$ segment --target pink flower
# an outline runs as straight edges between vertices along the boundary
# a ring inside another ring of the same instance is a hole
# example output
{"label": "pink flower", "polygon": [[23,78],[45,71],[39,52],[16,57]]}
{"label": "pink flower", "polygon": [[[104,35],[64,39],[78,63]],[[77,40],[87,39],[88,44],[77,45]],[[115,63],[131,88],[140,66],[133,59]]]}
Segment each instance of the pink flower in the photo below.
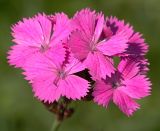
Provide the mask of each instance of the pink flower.
{"label": "pink flower", "polygon": [[97,79],[104,78],[107,76],[105,75],[111,76],[111,73],[114,73],[114,68],[112,59],[109,57],[123,52],[124,52],[127,47],[127,43],[128,41],[126,32],[124,31],[123,30],[116,34],[111,37],[104,37],[103,33],[102,33],[105,22],[104,17],[102,13],[98,14],[94,13],[96,12],[88,9],[84,9],[79,12],[77,12],[73,18],[72,22],[75,29],[75,31],[71,33],[70,39],[68,43],[68,45],[75,56],[77,58],[82,61],[84,60],[84,63],[90,71],[90,75],[91,74],[93,79]]}
{"label": "pink flower", "polygon": [[[26,61],[30,59],[30,57],[31,57],[37,53],[47,54],[49,50],[53,50],[58,53],[54,48],[60,48],[57,50],[62,50],[62,43],[60,46],[61,41],[65,41],[68,36],[69,35],[71,30],[70,26],[70,22],[66,14],[61,13],[59,13],[51,17],[44,14],[39,14],[36,16],[32,18],[26,19],[22,19],[24,20],[17,23],[17,24],[12,27],[12,30],[13,42],[17,44],[12,46],[8,57],[10,65],[14,65],[14,66],[23,68],[24,65]],[[61,58],[64,57],[63,55]]]}
{"label": "pink flower", "polygon": [[149,95],[150,95],[150,88],[151,84],[147,77],[146,76],[141,74],[141,69],[140,71],[139,65],[140,63],[133,59],[127,58],[126,59],[122,59],[118,66],[118,70],[110,77],[106,77],[106,79],[96,81],[95,87],[93,92],[94,100],[94,101],[100,105],[105,106],[103,107],[108,107],[109,102],[113,100],[113,101],[120,109],[120,110],[128,116],[132,115],[134,111],[135,111],[140,108],[140,105],[136,103],[135,99],[140,99]]}
{"label": "pink flower", "polygon": [[[117,105],[123,113],[124,113],[128,116],[132,115],[141,106],[135,101],[149,95],[150,95],[151,83],[146,76],[149,69],[148,67],[149,63],[145,56],[148,51],[148,47],[145,42],[140,33],[134,32],[133,27],[128,24],[125,24],[123,20],[119,20],[115,17],[110,17],[105,19],[103,13],[97,13],[88,9],[83,9],[77,12],[71,20],[63,13],[58,13],[54,15],[39,14],[31,18],[24,19],[16,24],[12,27],[12,33],[14,45],[13,45],[8,53],[8,58],[9,64],[24,70],[25,79],[32,85],[32,89],[35,97],[44,102],[51,103],[57,101],[62,97],[74,100],[80,100],[83,96],[87,101],[88,99],[93,100],[100,105],[107,107],[112,100]],[[114,59],[116,57],[121,58],[118,67],[115,66]],[[93,88],[89,88],[91,84]]]}
{"label": "pink flower", "polygon": [[40,100],[46,102],[50,102],[58,101],[61,96],[65,96],[69,99],[73,99],[74,100],[79,99],[87,94],[89,86],[89,82],[86,80],[78,76],[77,76],[73,74],[81,71],[85,69],[85,68],[81,62],[80,62],[72,56],[68,57],[67,55],[66,59],[69,59],[60,63],[56,61],[55,60],[54,58],[56,54],[52,52],[50,52],[50,56],[45,56],[39,53],[35,54],[26,64],[24,68],[25,72],[23,73],[26,75],[26,79],[31,81],[29,82],[32,83],[32,84],[35,95]]}
{"label": "pink flower", "polygon": [[128,38],[129,38],[129,40],[127,44],[128,44],[128,47],[125,52],[123,52],[122,56],[134,55],[138,56],[139,55],[145,55],[148,51],[148,46],[145,42],[144,39],[143,39],[141,34],[133,31],[133,27],[128,24],[124,24],[126,23],[122,20],[119,20],[115,17],[107,17],[106,19],[106,23],[104,28],[104,32],[105,36],[111,37],[116,34],[122,31],[122,30],[126,30]]}

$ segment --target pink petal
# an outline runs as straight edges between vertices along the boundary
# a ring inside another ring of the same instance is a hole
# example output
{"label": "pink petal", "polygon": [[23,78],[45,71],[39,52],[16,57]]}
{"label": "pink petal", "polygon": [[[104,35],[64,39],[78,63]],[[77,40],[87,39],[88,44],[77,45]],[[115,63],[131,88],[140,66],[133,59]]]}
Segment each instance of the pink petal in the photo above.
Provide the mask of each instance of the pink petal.
{"label": "pink petal", "polygon": [[139,99],[147,96],[151,94],[150,93],[151,87],[150,89],[151,83],[146,76],[142,75],[138,75],[136,76],[131,79],[124,80],[123,83],[125,86],[126,87],[122,87],[121,90],[123,90],[123,92],[132,98]]}
{"label": "pink petal", "polygon": [[61,65],[65,60],[66,52],[66,50],[60,42],[58,45],[53,45],[52,48],[51,48],[42,54],[43,55],[44,55],[49,59],[53,61],[53,62],[59,64],[57,65]]}
{"label": "pink petal", "polygon": [[[11,50],[10,52],[9,50],[9,57],[8,55],[9,62],[11,65],[15,65],[17,67],[23,67],[27,60],[28,60],[36,53],[41,53],[44,55],[48,54],[47,56],[49,57],[51,53],[49,52],[53,52],[52,59],[55,59],[55,61],[63,61],[64,59],[64,54],[65,52],[60,41],[58,44],[59,45],[52,45],[52,47],[48,44],[50,44],[50,40],[52,33],[52,24],[50,19],[44,14],[43,15],[39,14],[38,15],[31,19],[24,19],[24,21],[19,23],[13,27],[13,34],[14,40],[12,40],[18,44],[18,45],[13,46]],[[46,49],[43,49],[42,46],[46,47]],[[52,50],[53,51],[48,51],[48,50]]]}
{"label": "pink petal", "polygon": [[93,93],[94,99],[95,102],[99,104],[97,105],[101,105],[105,107],[108,107],[109,102],[112,100],[113,96],[113,90],[112,85],[108,83],[108,84],[103,81],[96,81]]}
{"label": "pink petal", "polygon": [[146,74],[148,72],[146,71],[150,71],[149,70],[148,66],[151,64],[147,61],[149,60],[147,59],[142,56],[143,57],[137,58],[139,59],[140,73],[142,74]]}
{"label": "pink petal", "polygon": [[103,29],[104,25],[104,16],[101,14],[100,13],[97,17],[97,22],[94,34],[93,38],[94,36],[94,42],[98,42],[99,39]]}
{"label": "pink petal", "polygon": [[15,67],[19,67],[23,68],[23,67],[25,64],[27,59],[28,59],[37,52],[38,52],[38,49],[34,48],[31,48],[27,46],[24,46],[20,44],[21,45],[16,45],[12,46],[10,51],[8,53],[8,61],[10,65],[14,65]]}
{"label": "pink petal", "polygon": [[[22,44],[26,46],[28,45],[29,46],[39,47],[43,42],[47,42],[49,38],[45,38],[49,36],[50,36],[51,27],[51,23],[50,21],[45,14],[41,15],[40,14],[35,18],[23,19],[23,21],[18,23],[12,27],[12,32],[13,30],[12,36],[13,34],[14,39],[13,41],[18,44]],[[49,28],[46,28],[47,27]]]}
{"label": "pink petal", "polygon": [[69,56],[69,62],[70,63],[66,64],[65,71],[69,74],[73,74],[81,71],[85,69],[85,68],[84,64],[77,59],[73,57],[73,56],[72,54],[70,58]]}
{"label": "pink petal", "polygon": [[43,77],[47,78],[46,77],[50,78],[51,77],[52,79],[56,79],[57,73],[56,75],[57,71],[58,65],[56,65],[56,62],[55,62],[50,59],[49,59],[43,55],[39,54],[34,55],[29,61],[27,61],[24,67],[25,72],[23,73],[26,77],[26,79],[32,81],[36,79],[37,80],[41,79],[41,76],[43,79]]}
{"label": "pink petal", "polygon": [[52,22],[47,18],[49,17],[44,14],[43,15],[39,14],[34,18],[38,21],[39,25],[40,24],[43,35],[44,36],[40,36],[44,39],[42,40],[47,43],[48,44],[49,44],[52,33],[51,34],[52,30]]}
{"label": "pink petal", "polygon": [[92,76],[93,79],[95,80],[103,78],[105,79],[106,77],[106,75],[111,76],[111,73],[114,73],[114,68],[112,59],[109,58],[104,56],[99,52],[95,52],[93,53],[89,53],[88,57],[87,58],[84,62],[84,63],[86,66],[87,68],[88,66],[89,71]]}
{"label": "pink petal", "polygon": [[55,18],[55,23],[53,29],[54,27],[53,32],[53,34],[51,40],[51,45],[57,44],[58,43],[65,42],[69,36],[72,30],[71,24],[69,19],[67,15],[63,13],[57,13],[54,18]]}
{"label": "pink petal", "polygon": [[[93,37],[95,30],[95,26],[96,16],[95,11],[90,11],[89,9],[85,9],[78,12],[77,12],[73,18],[72,22],[72,26],[74,26],[75,30],[71,35],[69,40],[68,45],[71,49],[71,50],[77,59],[78,58],[80,60],[84,60],[87,56],[90,50],[92,39],[93,41]],[[100,25],[102,20],[100,19],[99,23],[97,27],[101,28]],[[95,36],[99,35],[99,33]]]}
{"label": "pink petal", "polygon": [[33,85],[32,83],[33,89],[34,94],[35,92],[35,97],[36,97],[40,100],[42,101],[52,103],[50,102],[58,101],[61,95],[61,90],[54,84],[54,80],[51,75],[50,77],[48,76],[49,77],[42,76],[41,78],[34,80]]}
{"label": "pink petal", "polygon": [[113,102],[120,108],[120,110],[128,116],[131,116],[136,110],[140,108],[140,105],[136,103],[133,99],[124,93],[121,89],[122,88],[118,88],[114,90],[113,98]]}
{"label": "pink petal", "polygon": [[126,37],[129,38],[131,37],[134,32],[132,25],[131,27],[130,24],[125,24],[124,20],[119,20],[115,17],[111,17],[113,16],[109,17],[109,19],[107,16],[106,21],[106,26],[111,30],[113,35],[118,34],[118,33],[123,31],[124,32],[125,32]]}
{"label": "pink petal", "polygon": [[32,58],[31,58],[26,62],[24,67],[22,68],[24,69],[26,73],[23,73],[27,76],[26,79],[30,80],[37,79],[41,79],[38,77],[49,74],[49,76],[51,75],[52,77],[56,77],[58,69],[60,69],[61,66],[65,58],[65,49],[61,46],[63,45],[57,45],[56,47],[52,48],[45,53],[46,54],[37,53],[32,56]]}
{"label": "pink petal", "polygon": [[[146,74],[149,69],[148,67],[149,65],[148,59],[147,59],[143,56],[131,55],[133,56],[123,57],[122,56],[122,61],[126,61],[128,61],[128,63],[131,62],[132,63],[136,63],[136,65],[134,66],[137,66],[137,71],[137,73],[139,68],[139,73],[142,74]],[[125,63],[122,62],[121,65],[121,66],[125,66],[123,64]],[[136,68],[136,67],[133,67],[135,68]]]}
{"label": "pink petal", "polygon": [[125,58],[121,60],[118,66],[119,73],[120,72],[121,72],[123,76],[124,79],[129,79],[133,77],[138,74],[140,70],[138,65],[139,65],[138,61],[135,59]]}
{"label": "pink petal", "polygon": [[127,47],[128,46],[127,44],[128,40],[125,35],[124,32],[122,32],[118,33],[119,34],[113,36],[108,40],[100,42],[97,46],[97,49],[101,51],[102,53],[103,51],[103,54],[110,56],[115,55],[121,53],[123,53]]}
{"label": "pink petal", "polygon": [[119,20],[115,17],[109,17],[111,18],[106,18],[106,27],[112,29],[110,30],[114,33],[111,35],[114,35],[122,31],[126,32],[126,35],[128,39],[129,37],[128,46],[128,47],[125,53],[121,54],[121,55],[125,56],[132,55],[143,55],[148,52],[148,46],[145,42],[140,33],[135,33],[133,29],[133,27],[128,24],[125,24],[124,20]]}
{"label": "pink petal", "polygon": [[89,84],[87,80],[86,82],[86,80],[74,75],[70,75],[68,76],[64,79],[62,79],[59,83],[59,87],[62,92],[62,95],[67,97],[69,100],[70,98],[74,100],[78,99],[82,99],[80,98],[86,96],[89,88]]}
{"label": "pink petal", "polygon": [[87,56],[90,50],[89,44],[90,40],[82,33],[79,31],[74,31],[71,35],[71,36],[68,43],[68,47],[70,47],[72,52],[76,58],[80,60],[84,60]]}
{"label": "pink petal", "polygon": [[73,25],[75,25],[75,28],[81,31],[82,34],[83,32],[83,36],[88,37],[86,38],[91,39],[93,36],[95,28],[96,16],[96,15],[95,11],[91,11],[90,9],[85,9],[81,10],[82,11],[77,12],[73,18]]}
{"label": "pink petal", "polygon": [[108,38],[112,37],[113,33],[111,29],[109,27],[105,26],[104,25],[103,32],[104,36],[107,38]]}
{"label": "pink petal", "polygon": [[127,49],[126,54],[133,55],[137,55],[135,56],[140,55],[145,55],[148,51],[148,45],[147,45],[142,37],[143,36],[139,33],[135,33],[130,39],[128,44],[128,48]]}

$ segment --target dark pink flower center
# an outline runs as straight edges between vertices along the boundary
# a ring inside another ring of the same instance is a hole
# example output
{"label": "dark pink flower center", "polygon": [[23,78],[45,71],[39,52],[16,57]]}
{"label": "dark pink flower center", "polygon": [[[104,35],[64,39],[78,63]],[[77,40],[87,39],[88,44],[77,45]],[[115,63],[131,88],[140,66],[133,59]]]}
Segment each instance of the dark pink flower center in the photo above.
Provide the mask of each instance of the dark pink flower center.
{"label": "dark pink flower center", "polygon": [[91,42],[90,47],[90,51],[92,52],[96,51],[96,46],[97,44],[93,42]]}
{"label": "dark pink flower center", "polygon": [[60,79],[64,79],[66,76],[66,71],[65,73],[62,69],[62,71],[60,71],[59,70],[58,75]]}
{"label": "dark pink flower center", "polygon": [[115,81],[116,82],[112,82],[112,87],[114,88],[118,88],[121,84],[119,82]]}
{"label": "dark pink flower center", "polygon": [[48,50],[49,48],[49,44],[43,44],[40,46],[40,50],[42,53]]}
{"label": "dark pink flower center", "polygon": [[111,78],[109,77],[107,77],[106,82],[109,81],[111,86],[113,87],[111,88],[115,88],[114,89],[119,87],[123,85],[123,79],[120,73],[118,72],[114,73],[116,74],[112,74]]}
{"label": "dark pink flower center", "polygon": [[54,81],[53,83],[56,85],[58,85],[58,82],[61,80],[66,78],[67,74],[63,69],[61,69],[57,71],[57,76]]}

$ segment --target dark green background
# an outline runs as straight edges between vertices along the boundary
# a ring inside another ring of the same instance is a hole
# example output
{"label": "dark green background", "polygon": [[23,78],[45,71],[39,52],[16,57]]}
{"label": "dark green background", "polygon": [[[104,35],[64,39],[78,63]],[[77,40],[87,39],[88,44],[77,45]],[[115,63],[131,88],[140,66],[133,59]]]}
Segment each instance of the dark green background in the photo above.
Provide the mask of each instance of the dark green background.
{"label": "dark green background", "polygon": [[56,12],[63,11],[71,16],[78,10],[82,8],[89,7],[98,11],[103,11],[107,15],[114,15],[121,19],[125,19],[125,21],[131,23],[134,27],[136,31],[142,32],[150,46],[150,51],[147,56],[151,64],[149,76],[153,84],[152,89],[152,95],[138,102],[141,104],[141,109],[136,112],[133,116],[129,118],[119,111],[117,107],[112,104],[107,110],[104,108],[100,107],[93,103],[78,102],[74,104],[76,111],[72,118],[65,121],[61,126],[60,131],[160,131],[160,85],[159,81],[160,71],[159,66],[160,68],[160,0],[0,0],[0,131],[49,131],[52,123],[54,120],[54,115],[50,114],[44,107],[43,105],[34,98],[29,85],[23,78],[20,70],[11,67],[7,64],[6,55],[10,45],[12,45],[10,31],[10,26],[24,17],[29,17],[34,15],[38,12],[44,12],[48,14]]}

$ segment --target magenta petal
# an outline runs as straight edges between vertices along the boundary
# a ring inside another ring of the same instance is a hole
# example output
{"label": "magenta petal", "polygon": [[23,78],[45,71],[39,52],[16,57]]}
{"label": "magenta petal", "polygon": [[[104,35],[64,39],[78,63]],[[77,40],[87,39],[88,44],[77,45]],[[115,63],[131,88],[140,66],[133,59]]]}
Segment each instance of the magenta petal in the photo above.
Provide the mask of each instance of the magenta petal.
{"label": "magenta petal", "polygon": [[118,33],[119,34],[113,36],[108,40],[100,42],[97,46],[97,49],[101,51],[102,53],[103,51],[103,54],[110,56],[115,55],[121,53],[123,53],[128,46],[127,44],[128,40],[123,32],[122,32]]}
{"label": "magenta petal", "polygon": [[120,89],[124,91],[122,92],[124,92],[129,96],[132,98],[139,99],[147,96],[151,94],[150,93],[151,87],[150,89],[151,84],[147,77],[143,75],[138,75],[132,78],[133,79],[128,79],[123,81],[123,84],[125,84],[125,87],[123,87]]}
{"label": "magenta petal", "polygon": [[[68,43],[68,47],[72,48],[71,49],[71,50],[77,59],[78,58],[80,60],[84,60],[87,56],[90,50],[91,44],[91,43],[93,39],[96,23],[95,24],[96,18],[96,16],[95,11],[92,11],[88,9],[84,9],[79,12],[77,12],[73,18],[72,23],[72,27],[73,25],[75,29],[76,30],[72,32]],[[101,20],[100,21],[97,27],[98,28],[100,26]],[[98,33],[96,36],[96,38],[98,34],[99,35]]]}
{"label": "magenta petal", "polygon": [[93,37],[94,32],[95,28],[95,24],[96,24],[95,22],[97,17],[95,11],[91,11],[90,9],[82,9],[82,10],[76,13],[73,18],[73,26],[75,26],[75,28],[81,31],[82,34],[83,32],[83,36],[87,37],[89,39]]}
{"label": "magenta petal", "polygon": [[41,36],[43,41],[41,43],[45,42],[45,43],[49,44],[50,40],[52,33],[51,35],[52,27],[52,22],[49,20],[47,15],[43,14],[44,15],[38,14],[35,18],[35,19],[39,24],[41,28],[40,29],[42,30],[43,36]]}
{"label": "magenta petal", "polygon": [[35,80],[39,80],[44,77],[48,79],[48,78],[52,77],[50,78],[55,79],[56,77],[57,66],[56,63],[55,63],[49,59],[45,57],[46,56],[40,54],[36,54],[36,55],[32,57],[32,60],[31,58],[29,62],[28,60],[24,67],[25,72],[23,73],[26,77],[26,79],[31,81]]}
{"label": "magenta petal", "polygon": [[102,81],[96,81],[95,87],[92,95],[94,96],[94,100],[97,104],[98,102],[98,105],[101,105],[105,107],[108,107],[109,102],[112,100],[113,96],[113,89],[111,85],[109,84],[107,84]]}
{"label": "magenta petal", "polygon": [[137,55],[135,56],[140,55],[145,55],[148,51],[148,45],[146,44],[144,39],[143,39],[141,34],[139,33],[135,33],[130,39],[128,45],[128,47],[125,54],[125,55],[129,54],[127,55]]}
{"label": "magenta petal", "polygon": [[124,78],[125,79],[129,79],[133,77],[138,74],[140,70],[138,65],[139,65],[138,61],[135,59],[126,58],[122,59],[118,66],[119,73],[120,72],[121,72]]}
{"label": "magenta petal", "polygon": [[65,71],[69,74],[73,74],[81,71],[85,69],[85,68],[84,64],[77,59],[73,57],[72,53],[70,57],[69,56],[69,61],[65,66]]}
{"label": "magenta petal", "polygon": [[50,45],[50,39],[52,35],[52,29],[53,29],[51,20],[44,14],[43,15],[39,14],[38,15],[32,18],[28,19],[24,19],[23,22],[20,22],[14,26],[13,26],[12,30],[13,32],[12,34],[14,38],[13,41],[18,45],[13,46],[11,50],[10,52],[9,50],[9,57],[8,55],[9,62],[11,65],[15,65],[17,67],[23,67],[27,60],[30,60],[30,56],[31,57],[37,53],[41,53],[44,55],[48,53],[48,50],[52,50],[54,54],[52,57],[57,61],[64,60],[64,54],[63,56],[61,55],[62,51],[61,52],[60,48],[62,49],[61,41],[56,45]]}
{"label": "magenta petal", "polygon": [[56,77],[58,69],[59,69],[64,60],[65,56],[65,49],[61,46],[63,45],[59,45],[54,48],[52,48],[45,53],[46,54],[36,53],[26,62],[24,67],[23,68],[25,71],[26,79],[31,80],[36,79],[40,79],[41,76],[45,75],[50,74],[52,78],[55,77]]}
{"label": "magenta petal", "polygon": [[53,29],[53,34],[51,38],[51,45],[54,45],[58,43],[61,43],[61,41],[64,42],[68,39],[70,32],[71,34],[72,29],[70,21],[67,15],[63,13],[57,13],[55,16],[55,23]]}
{"label": "magenta petal", "polygon": [[77,59],[82,60],[86,58],[90,50],[89,43],[90,42],[89,38],[87,38],[84,34],[79,31],[74,31],[71,35],[71,36],[68,43],[68,47],[70,47],[72,52],[76,58],[79,58]]}
{"label": "magenta petal", "polygon": [[139,60],[140,72],[141,70],[140,74],[146,74],[149,70],[148,66],[151,64],[147,61],[149,60],[147,59],[142,56],[143,57],[138,58]]}
{"label": "magenta petal", "polygon": [[33,90],[35,94],[35,95],[38,99],[42,101],[52,103],[50,102],[58,101],[61,95],[61,92],[60,88],[53,84],[55,83],[53,83],[54,81],[51,76],[49,77],[44,77],[44,76],[34,81],[32,85],[33,86]]}
{"label": "magenta petal", "polygon": [[121,89],[121,87],[118,87],[120,88],[114,90],[113,101],[120,109],[120,110],[128,116],[131,116],[136,110],[140,108],[140,105],[136,103],[133,99],[124,93]]}
{"label": "magenta petal", "polygon": [[62,79],[59,83],[59,87],[62,92],[62,96],[66,96],[69,100],[70,98],[74,100],[78,99],[82,99],[80,98],[86,96],[89,88],[89,84],[87,80],[86,82],[86,80],[74,75],[70,75],[68,76],[64,79]]}
{"label": "magenta petal", "polygon": [[29,48],[28,46],[20,45],[16,45],[12,46],[10,51],[8,53],[8,61],[10,65],[14,65],[15,67],[19,67],[23,68],[23,67],[25,64],[27,59],[28,59],[38,51],[38,49],[34,48]]}
{"label": "magenta petal", "polygon": [[132,25],[131,27],[130,24],[127,23],[127,24],[123,21],[125,20],[119,20],[115,17],[112,17],[112,15],[109,19],[107,16],[106,21],[106,26],[111,29],[111,30],[113,34],[114,35],[122,31],[124,31],[126,34],[127,38],[130,38],[133,33],[134,33]]}
{"label": "magenta petal", "polygon": [[89,71],[92,76],[93,79],[95,80],[103,78],[105,79],[106,77],[106,75],[111,76],[111,73],[114,73],[114,68],[112,59],[109,58],[104,56],[104,55],[99,52],[95,52],[93,53],[89,53],[87,58],[84,62],[84,63],[86,66],[87,68],[88,66]]}
{"label": "magenta petal", "polygon": [[94,42],[98,42],[99,39],[103,29],[104,25],[104,16],[101,14],[100,13],[97,17],[97,22],[94,34],[93,38],[94,36]]}
{"label": "magenta petal", "polygon": [[[28,45],[29,46],[35,46],[37,47],[41,45],[44,41],[47,42],[49,38],[45,38],[49,36],[50,36],[51,27],[51,23],[50,21],[45,14],[41,15],[40,14],[35,18],[23,19],[23,21],[18,23],[12,27],[12,32],[13,30],[12,36],[13,34],[14,39],[13,41],[18,44],[22,44],[26,46]],[[46,28],[47,27],[49,28]],[[47,30],[44,30],[45,29]]]}
{"label": "magenta petal", "polygon": [[55,63],[59,65],[61,65],[65,60],[66,55],[66,51],[62,44],[60,43],[57,45],[51,46],[53,47],[47,50],[47,51],[42,54],[43,55],[54,62]]}

